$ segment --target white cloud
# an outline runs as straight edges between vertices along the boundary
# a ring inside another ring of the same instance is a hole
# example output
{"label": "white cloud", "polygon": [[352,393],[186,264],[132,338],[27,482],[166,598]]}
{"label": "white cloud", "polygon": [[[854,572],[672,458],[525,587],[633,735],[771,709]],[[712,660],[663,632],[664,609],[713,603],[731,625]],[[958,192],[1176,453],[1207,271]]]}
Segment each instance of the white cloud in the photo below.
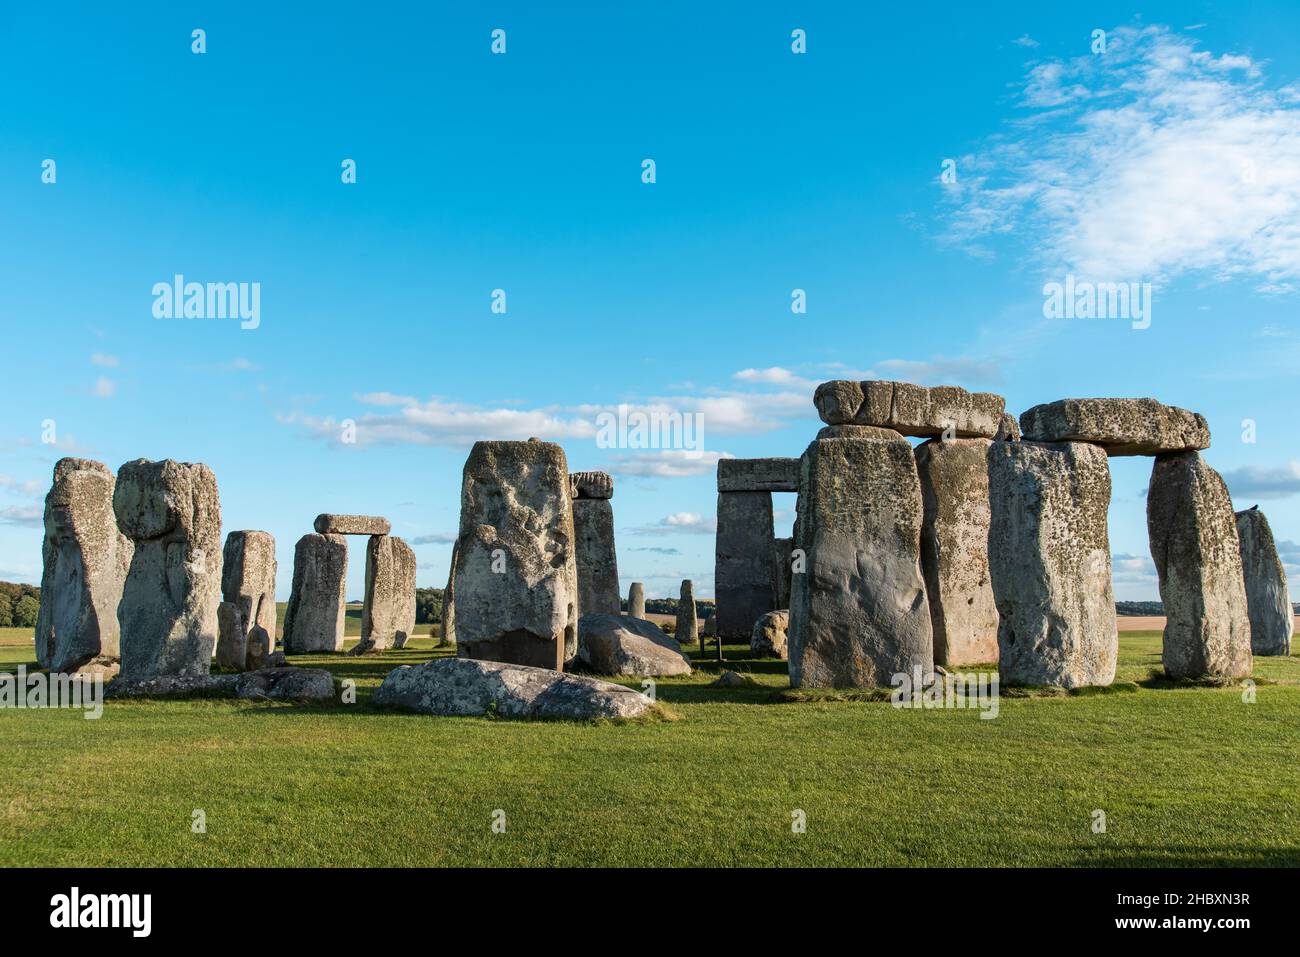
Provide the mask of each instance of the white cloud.
{"label": "white cloud", "polygon": [[110,354],[96,352],[92,354],[90,360],[94,365],[102,367],[111,368],[117,367],[120,363],[118,357]]}
{"label": "white cloud", "polygon": [[1300,493],[1300,461],[1294,460],[1281,467],[1245,466],[1223,472],[1222,476],[1234,498],[1273,499],[1287,497]]}
{"label": "white cloud", "polygon": [[116,384],[111,380],[106,377],[101,376],[95,382],[90,390],[91,394],[98,398],[110,398],[115,394],[116,388]]}
{"label": "white cloud", "polygon": [[0,509],[0,524],[16,525],[30,527],[39,527],[43,522],[44,510],[42,506],[36,505],[13,506]]}
{"label": "white cloud", "polygon": [[723,458],[735,458],[731,453],[706,451],[698,453],[679,450],[658,450],[632,454],[615,455],[604,469],[616,475],[631,477],[653,477],[670,478],[714,474],[716,470],[718,461]]}
{"label": "white cloud", "polygon": [[1027,34],[1023,34],[1022,36],[1012,41],[1016,45],[1027,48],[1036,48],[1041,44]]}
{"label": "white cloud", "polygon": [[37,480],[20,480],[4,474],[0,474],[0,489],[27,497],[38,497],[44,493],[46,486]]}
{"label": "white cloud", "polygon": [[452,544],[457,540],[457,534],[453,533],[434,533],[419,536],[409,539],[409,544],[414,545],[420,545],[437,544],[441,545]]}
{"label": "white cloud", "polygon": [[1195,41],[1161,26],[1111,30],[1106,54],[1034,63],[1021,91],[1027,117],[959,163],[959,181],[942,194],[955,202],[948,239],[976,252],[987,252],[989,243],[1011,235],[1035,251],[1044,274],[1074,273],[1081,278],[1160,283],[1189,272],[1220,282],[1240,277],[1276,294],[1300,289],[1300,87],[1268,87],[1259,64],[1242,55],[1216,56],[1197,49]]}
{"label": "white cloud", "polygon": [[708,518],[698,513],[688,512],[678,512],[666,516],[657,523],[651,525],[637,526],[627,530],[634,535],[708,534],[715,534],[717,526],[716,518]]}

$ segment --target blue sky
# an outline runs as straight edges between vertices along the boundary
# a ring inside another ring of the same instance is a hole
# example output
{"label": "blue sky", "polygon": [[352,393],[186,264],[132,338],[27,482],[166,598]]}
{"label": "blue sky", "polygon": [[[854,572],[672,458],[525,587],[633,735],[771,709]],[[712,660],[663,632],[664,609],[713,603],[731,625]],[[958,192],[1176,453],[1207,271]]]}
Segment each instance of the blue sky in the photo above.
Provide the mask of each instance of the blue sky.
{"label": "blue sky", "polygon": [[[551,438],[564,444],[571,467],[613,470],[620,573],[659,597],[687,576],[712,595],[716,457],[800,454],[818,429],[811,389],[828,377],[894,378],[999,391],[1013,412],[1065,396],[1150,396],[1205,413],[1215,437],[1206,459],[1227,477],[1238,509],[1259,502],[1300,574],[1300,488],[1295,388],[1300,342],[1300,13],[1292,3],[1106,5],[869,9],[857,4],[423,4],[288,8],[170,3],[133,5],[129,14],[92,5],[0,11],[0,314],[9,347],[0,392],[0,579],[40,581],[40,508],[54,460],[70,453],[119,464],[138,457],[205,461],[218,475],[226,529],[265,528],[278,538],[281,600],[287,599],[294,543],[321,510],[383,513],[417,549],[420,585],[443,585],[458,512],[461,467],[473,438]],[[1115,459],[1111,531],[1118,598],[1156,598],[1144,523],[1149,459]],[[703,413],[706,456],[598,448],[593,416],[620,403]],[[1154,285],[1153,322],[1044,319],[1042,284],[1067,275]],[[261,325],[249,330],[230,320],[154,319],[151,288],[178,273],[198,282],[260,282]],[[352,548],[349,595],[360,597],[364,546]],[[794,496],[777,496],[778,526],[788,535]],[[792,289],[807,290],[808,313],[791,314]],[[506,54],[490,53],[492,29],[506,30]],[[807,31],[807,54],[791,53],[793,29]],[[206,30],[207,53],[191,53],[192,29]],[[490,311],[492,289],[506,290],[507,313]],[[342,160],[356,160],[357,183],[341,183]],[[345,419],[358,423],[356,444],[339,442]],[[643,159],[655,159],[657,182],[641,182]],[[956,183],[940,182],[943,160],[956,161]],[[1093,30],[1106,30],[1106,53],[1091,52]],[[56,160],[57,182],[42,183],[43,160]],[[45,421],[54,420],[57,443],[41,442]]]}

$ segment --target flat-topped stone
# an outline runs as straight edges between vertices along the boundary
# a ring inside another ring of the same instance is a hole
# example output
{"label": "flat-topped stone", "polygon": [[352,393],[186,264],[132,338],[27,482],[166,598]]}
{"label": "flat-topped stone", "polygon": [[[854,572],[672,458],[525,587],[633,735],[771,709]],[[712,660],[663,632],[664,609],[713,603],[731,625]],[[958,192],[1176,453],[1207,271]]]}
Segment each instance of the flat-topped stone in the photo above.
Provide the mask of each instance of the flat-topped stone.
{"label": "flat-topped stone", "polygon": [[391,523],[387,519],[380,516],[350,515],[344,514],[322,513],[315,518],[314,525],[315,531],[320,534],[363,535],[388,535],[391,530]]}
{"label": "flat-topped stone", "polygon": [[761,491],[798,492],[799,458],[774,457],[750,459],[719,459],[717,467],[717,483],[719,492],[752,492]]}
{"label": "flat-topped stone", "polygon": [[582,471],[570,473],[569,477],[571,494],[574,499],[611,499],[613,495],[613,477],[604,471]]}
{"label": "flat-topped stone", "polygon": [[931,437],[940,436],[993,438],[997,433],[1005,408],[1005,399],[993,393],[973,393],[957,386],[924,387],[910,383],[884,380],[834,380],[818,386],[813,398],[820,416],[828,425],[864,425],[893,429],[907,436]]}
{"label": "flat-topped stone", "polygon": [[1210,432],[1204,416],[1187,410],[1166,405],[1149,398],[1087,398],[1062,400],[1032,407],[1021,415],[1020,424],[1024,440],[1047,442],[1083,441],[1102,446],[1109,456],[1155,455],[1170,452],[1202,450],[1210,446]]}
{"label": "flat-topped stone", "polygon": [[886,442],[899,440],[905,437],[895,429],[864,425],[846,424],[828,425],[819,430],[816,439],[843,438],[853,438]]}

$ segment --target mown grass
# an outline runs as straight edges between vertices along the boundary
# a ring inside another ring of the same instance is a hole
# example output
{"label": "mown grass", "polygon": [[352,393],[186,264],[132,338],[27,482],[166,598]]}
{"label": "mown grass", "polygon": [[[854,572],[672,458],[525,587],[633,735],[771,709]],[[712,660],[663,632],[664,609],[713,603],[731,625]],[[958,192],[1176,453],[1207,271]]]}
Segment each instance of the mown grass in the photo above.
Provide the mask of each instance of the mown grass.
{"label": "mown grass", "polygon": [[[1121,635],[1120,694],[1004,696],[996,720],[980,720],[977,711],[899,710],[882,701],[770,701],[787,683],[782,662],[749,660],[746,648],[727,646],[728,667],[753,676],[753,686],[711,687],[721,667],[705,661],[690,678],[659,680],[656,694],[680,720],[613,725],[440,718],[384,712],[370,705],[370,696],[389,669],[449,652],[420,637],[413,647],[360,659],[331,655],[295,658],[357,682],[357,704],[310,708],[239,701],[116,701],[94,722],[74,712],[0,710],[0,863],[47,865],[1154,865],[1300,865],[1300,659],[1256,659],[1256,701],[1247,705],[1239,687],[1176,687],[1149,680],[1159,665],[1159,634]],[[0,669],[31,661],[29,643],[0,645]],[[206,834],[190,830],[195,808],[206,812]],[[1092,832],[1094,809],[1106,813],[1106,833]],[[490,827],[496,809],[506,811],[505,834]],[[795,810],[806,813],[806,833],[790,829]]]}

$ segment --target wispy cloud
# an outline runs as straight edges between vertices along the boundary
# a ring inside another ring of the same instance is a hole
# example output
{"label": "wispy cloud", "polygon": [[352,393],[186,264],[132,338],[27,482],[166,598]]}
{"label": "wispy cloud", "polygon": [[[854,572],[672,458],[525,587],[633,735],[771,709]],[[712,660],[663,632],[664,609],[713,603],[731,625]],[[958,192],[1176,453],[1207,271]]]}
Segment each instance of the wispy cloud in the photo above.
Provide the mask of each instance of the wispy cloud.
{"label": "wispy cloud", "polygon": [[441,544],[439,545],[451,544],[455,542],[458,536],[454,533],[433,533],[419,536],[409,539],[409,544],[415,545]]}
{"label": "wispy cloud", "polygon": [[1106,54],[1032,63],[1020,91],[1026,116],[958,163],[959,181],[941,194],[951,203],[949,240],[980,254],[1011,236],[1036,251],[1038,265],[1047,273],[1071,272],[1097,280],[1161,282],[1189,272],[1217,281],[1244,277],[1264,292],[1285,293],[1300,288],[1300,85],[1269,86],[1260,64],[1243,55],[1212,55],[1186,36],[1155,26],[1111,30]]}
{"label": "wispy cloud", "polygon": [[678,512],[665,517],[655,524],[632,527],[628,530],[631,535],[705,534],[715,534],[717,527],[716,518],[710,518],[694,512]]}
{"label": "wispy cloud", "polygon": [[1245,466],[1223,472],[1222,476],[1234,498],[1276,499],[1300,494],[1300,461],[1294,460],[1281,467]]}
{"label": "wispy cloud", "polygon": [[0,507],[0,524],[24,526],[29,527],[40,527],[43,522],[44,510],[42,506],[35,505]]}
{"label": "wispy cloud", "polygon": [[91,395],[98,398],[110,398],[116,393],[116,384],[111,380],[101,375],[90,388]]}
{"label": "wispy cloud", "polygon": [[1027,48],[1036,48],[1041,44],[1027,34],[1024,34],[1011,42],[1016,45]]}
{"label": "wispy cloud", "polygon": [[120,364],[117,356],[105,353],[96,352],[92,354],[90,359],[91,363],[97,366],[108,368],[115,368]]}

